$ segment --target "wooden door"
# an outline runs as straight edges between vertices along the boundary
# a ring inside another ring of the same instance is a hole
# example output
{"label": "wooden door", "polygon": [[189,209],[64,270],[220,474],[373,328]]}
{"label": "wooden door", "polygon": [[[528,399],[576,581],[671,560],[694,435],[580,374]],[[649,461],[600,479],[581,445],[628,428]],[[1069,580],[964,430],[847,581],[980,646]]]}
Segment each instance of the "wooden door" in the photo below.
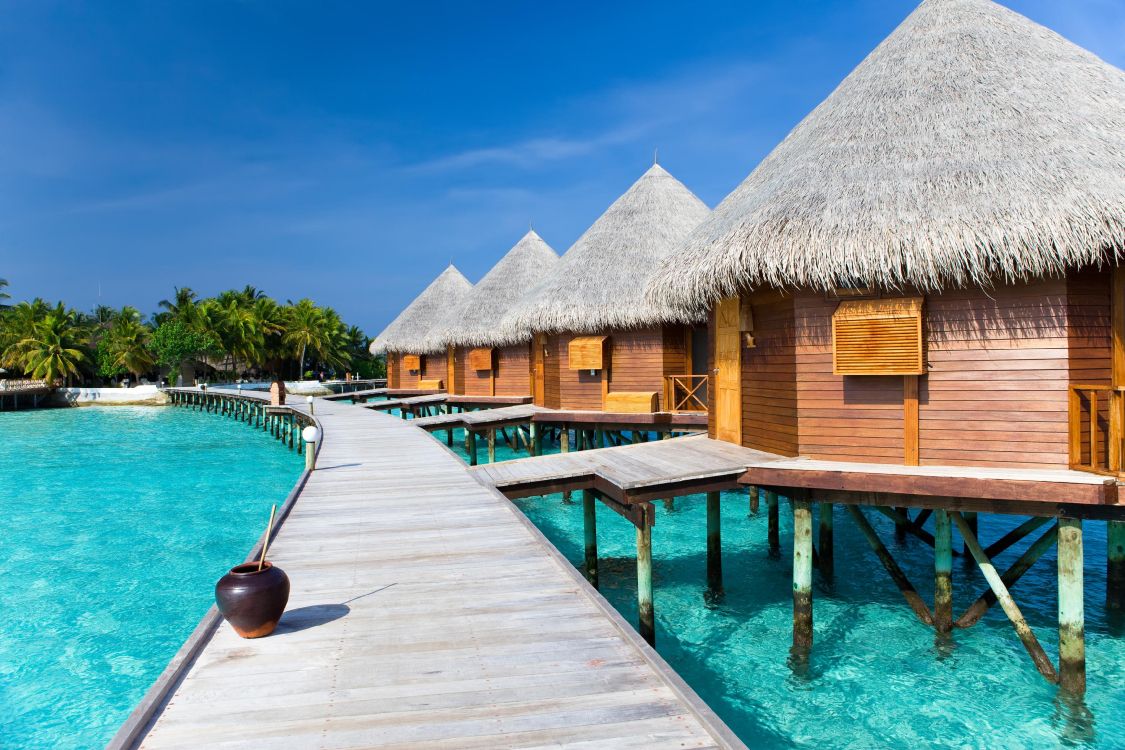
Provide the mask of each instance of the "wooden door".
{"label": "wooden door", "polygon": [[716,326],[714,372],[715,397],[714,401],[716,433],[718,439],[741,445],[741,420],[742,416],[741,385],[740,299],[735,297],[721,300],[716,307]]}
{"label": "wooden door", "polygon": [[546,336],[541,334],[535,336],[532,343],[532,369],[531,373],[533,400],[536,405],[545,406],[545,358]]}

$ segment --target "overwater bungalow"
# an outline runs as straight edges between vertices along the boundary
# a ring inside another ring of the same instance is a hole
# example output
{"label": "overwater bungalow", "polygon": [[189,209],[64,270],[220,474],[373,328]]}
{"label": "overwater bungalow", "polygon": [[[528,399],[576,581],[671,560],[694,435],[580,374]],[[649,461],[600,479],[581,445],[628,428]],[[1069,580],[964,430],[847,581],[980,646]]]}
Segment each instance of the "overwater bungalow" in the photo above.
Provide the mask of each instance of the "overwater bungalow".
{"label": "overwater bungalow", "polygon": [[[568,250],[551,273],[498,323],[497,335],[510,342],[532,341],[532,391],[536,405],[563,410],[622,412],[654,412],[674,408],[676,401],[684,408],[706,409],[706,398],[699,386],[705,364],[697,354],[706,351],[705,314],[646,300],[642,293],[658,262],[667,255],[710,213],[706,205],[661,166],[654,165],[603,213]],[[666,382],[679,382],[678,396],[666,397]]]}
{"label": "overwater bungalow", "polygon": [[448,393],[461,395],[530,397],[532,393],[529,338],[510,340],[499,335],[496,324],[527,292],[554,270],[560,256],[533,230],[519,240],[473,288],[442,330],[435,331],[429,338],[426,348],[447,351]]}
{"label": "overwater bungalow", "polygon": [[[991,565],[974,537],[970,511],[1016,513],[1057,521],[1037,544],[1039,555],[1057,536],[1061,685],[1077,693],[1083,690],[1082,518],[1110,520],[1109,605],[1122,607],[1125,588],[1125,507],[1118,503],[1125,424],[1125,276],[1119,264],[1125,247],[1125,73],[1038,24],[987,0],[926,0],[760,163],[653,276],[652,304],[709,310],[715,388],[709,435],[768,454],[742,480],[794,499],[794,645],[811,644],[811,501],[831,524],[832,504],[887,506],[906,524],[921,527],[905,508],[935,516],[937,596],[931,622],[940,631],[952,628],[949,562],[951,520],[966,539],[967,549],[989,577]],[[1042,672],[1056,677],[1006,589],[1021,574],[992,572],[988,580]],[[1091,483],[1088,471],[1108,475]]]}
{"label": "overwater bungalow", "polygon": [[388,386],[391,390],[441,391],[446,388],[448,377],[445,350],[428,343],[431,333],[443,326],[450,310],[458,308],[472,288],[472,284],[451,264],[410,303],[372,342],[369,347],[372,354],[386,354]]}

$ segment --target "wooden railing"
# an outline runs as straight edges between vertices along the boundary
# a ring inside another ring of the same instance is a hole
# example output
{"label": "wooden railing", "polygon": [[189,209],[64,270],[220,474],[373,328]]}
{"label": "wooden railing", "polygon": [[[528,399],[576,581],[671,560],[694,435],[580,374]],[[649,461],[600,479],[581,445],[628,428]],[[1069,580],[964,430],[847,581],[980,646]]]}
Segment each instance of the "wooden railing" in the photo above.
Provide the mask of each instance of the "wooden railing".
{"label": "wooden railing", "polygon": [[0,379],[0,392],[13,393],[13,392],[36,391],[46,390],[52,387],[45,379]]}
{"label": "wooden railing", "polygon": [[709,375],[664,375],[664,410],[674,413],[685,412],[707,412],[709,400]]}
{"label": "wooden railing", "polygon": [[1125,387],[1098,385],[1072,385],[1069,392],[1068,425],[1069,455],[1071,468],[1105,474],[1122,474],[1123,444],[1123,428],[1125,424]]}

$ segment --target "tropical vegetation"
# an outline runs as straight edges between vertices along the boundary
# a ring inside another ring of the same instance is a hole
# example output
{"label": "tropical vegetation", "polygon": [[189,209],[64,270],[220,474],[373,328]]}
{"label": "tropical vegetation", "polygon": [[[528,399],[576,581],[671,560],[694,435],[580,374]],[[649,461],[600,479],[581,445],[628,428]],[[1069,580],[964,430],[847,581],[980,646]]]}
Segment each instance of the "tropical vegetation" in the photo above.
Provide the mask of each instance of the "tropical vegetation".
{"label": "tropical vegetation", "polygon": [[6,305],[8,281],[0,278],[0,377],[32,377],[65,384],[165,378],[173,384],[181,374],[188,378],[198,375],[213,381],[247,378],[299,378],[309,373],[377,378],[384,373],[383,362],[368,353],[369,338],[357,327],[346,325],[332,308],[321,306],[309,299],[279,303],[254,286],[225,291],[211,298],[201,298],[188,287],[175,288],[171,298],[159,301],[158,311],[147,318],[135,307],[112,308],[100,305],[89,313],[39,299]]}

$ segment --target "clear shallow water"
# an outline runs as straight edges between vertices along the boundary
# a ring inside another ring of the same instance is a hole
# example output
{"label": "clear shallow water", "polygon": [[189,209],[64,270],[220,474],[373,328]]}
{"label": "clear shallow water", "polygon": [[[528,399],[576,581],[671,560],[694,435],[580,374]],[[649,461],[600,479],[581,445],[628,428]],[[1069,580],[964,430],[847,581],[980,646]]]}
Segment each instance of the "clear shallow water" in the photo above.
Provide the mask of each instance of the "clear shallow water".
{"label": "clear shallow water", "polygon": [[[746,491],[722,494],[724,597],[717,605],[706,598],[705,497],[677,498],[671,508],[656,502],[658,517],[653,533],[654,583],[658,651],[751,748],[1057,748],[1125,748],[1125,632],[1105,619],[1105,524],[1084,523],[1088,691],[1084,707],[1059,702],[1056,689],[1039,675],[998,605],[981,622],[942,641],[916,619],[847,514],[839,507],[834,514],[836,580],[830,587],[814,572],[814,646],[807,669],[798,675],[790,666],[792,525],[789,505],[780,508],[782,552],[776,560],[768,555],[765,503],[757,516],[750,513]],[[601,504],[597,505],[601,591],[629,622],[636,622],[635,535],[632,525]],[[1047,651],[1057,663],[1057,587],[1053,549],[1013,589],[1017,602]],[[553,495],[515,501],[517,505],[577,567],[583,560],[582,510],[579,495],[570,504]],[[933,604],[933,552],[921,540],[893,541],[893,524],[871,512],[868,517],[922,595]],[[987,587],[981,575],[958,557],[954,562],[955,617]],[[981,515],[981,537],[992,542],[1024,518]],[[1031,542],[1026,540],[996,559],[1002,570]],[[498,440],[497,460],[527,456],[513,453]],[[458,432],[453,449],[464,458],[463,436]]]}
{"label": "clear shallow water", "polygon": [[0,640],[0,748],[97,748],[106,743],[213,602],[213,584],[232,564],[240,563],[265,526],[271,504],[283,502],[299,474],[304,461],[263,432],[229,419],[183,409],[146,407],[107,407],[0,413]]}

